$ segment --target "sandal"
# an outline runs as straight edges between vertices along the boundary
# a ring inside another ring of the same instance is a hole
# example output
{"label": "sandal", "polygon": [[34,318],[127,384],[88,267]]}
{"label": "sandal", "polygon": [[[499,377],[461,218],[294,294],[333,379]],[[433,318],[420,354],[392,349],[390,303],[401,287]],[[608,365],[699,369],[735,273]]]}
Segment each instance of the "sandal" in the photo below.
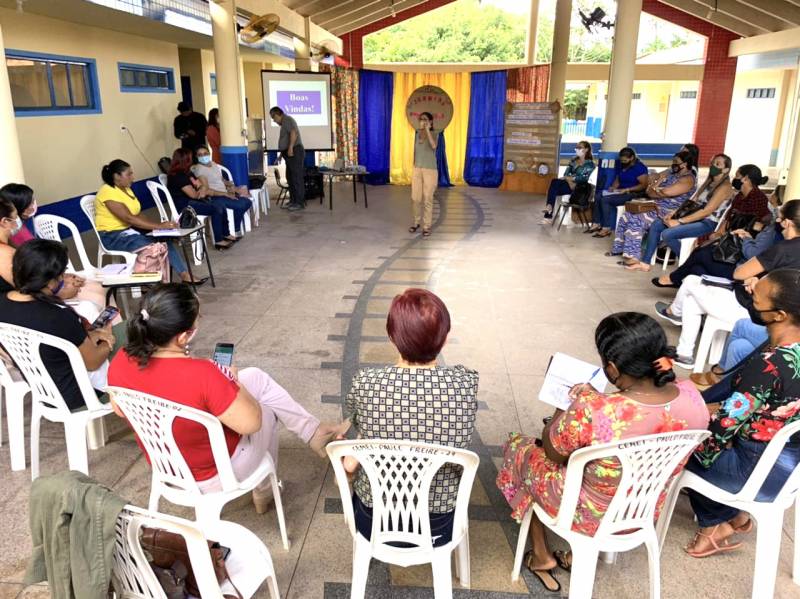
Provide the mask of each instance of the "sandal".
{"label": "sandal", "polygon": [[[722,540],[720,544],[717,543],[713,536],[720,525],[716,525],[712,530],[710,534],[705,534],[698,531],[690,545],[684,548],[685,552],[692,557],[697,558],[705,558],[717,554],[731,551],[740,548],[743,544],[739,542],[731,544],[727,538]],[[705,537],[710,541],[712,548],[700,553],[692,551],[699,537]]]}
{"label": "sandal", "polygon": [[649,272],[650,270],[650,264],[645,264],[641,262],[636,262],[634,263],[626,264],[625,267],[626,270],[632,271]]}
{"label": "sandal", "polygon": [[595,225],[594,225],[583,231],[584,234],[592,234],[597,233],[601,231],[602,227]]}
{"label": "sandal", "polygon": [[612,235],[612,231],[610,230],[606,231],[598,230],[597,232],[592,235],[592,237],[597,238],[604,238],[608,237]]}
{"label": "sandal", "polygon": [[[525,567],[528,569],[539,582],[545,590],[551,593],[559,593],[562,587],[559,581],[555,578],[553,569],[547,570],[538,570],[531,568],[530,563],[534,553],[530,550],[525,553],[524,558]],[[550,586],[549,587],[544,576],[549,576],[549,580],[556,584]]]}
{"label": "sandal", "polygon": [[678,286],[672,283],[668,284],[661,283],[659,279],[661,279],[659,277],[655,277],[651,279],[651,283],[655,286],[659,288],[678,288]]}
{"label": "sandal", "polygon": [[220,250],[226,250],[232,247],[233,243],[232,243],[228,241],[224,241],[214,245],[215,249]]}
{"label": "sandal", "polygon": [[617,253],[609,251],[604,253],[604,256],[609,257],[615,257],[620,256],[623,254],[621,252],[617,252]]}
{"label": "sandal", "polygon": [[424,237],[429,237],[431,234],[431,230],[423,230],[422,235]]}
{"label": "sandal", "polygon": [[709,372],[699,373],[694,373],[690,375],[690,380],[697,385],[709,387],[714,385],[719,382],[720,378],[714,372],[710,371]]}
{"label": "sandal", "polygon": [[408,228],[409,233],[414,233],[419,229],[420,225],[418,224],[412,226]]}
{"label": "sandal", "polygon": [[[552,555],[557,562],[559,567],[563,570],[571,573],[571,552],[567,551],[555,550]],[[569,560],[567,559],[569,556]]]}

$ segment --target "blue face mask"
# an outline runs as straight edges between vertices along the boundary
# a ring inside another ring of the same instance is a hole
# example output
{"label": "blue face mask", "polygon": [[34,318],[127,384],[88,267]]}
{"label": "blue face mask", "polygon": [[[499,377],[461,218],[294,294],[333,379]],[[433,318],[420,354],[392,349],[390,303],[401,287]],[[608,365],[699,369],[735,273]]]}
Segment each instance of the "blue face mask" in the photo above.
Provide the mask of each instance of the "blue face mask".
{"label": "blue face mask", "polygon": [[210,155],[205,155],[201,156],[198,156],[198,161],[200,164],[207,165],[211,164],[212,160]]}

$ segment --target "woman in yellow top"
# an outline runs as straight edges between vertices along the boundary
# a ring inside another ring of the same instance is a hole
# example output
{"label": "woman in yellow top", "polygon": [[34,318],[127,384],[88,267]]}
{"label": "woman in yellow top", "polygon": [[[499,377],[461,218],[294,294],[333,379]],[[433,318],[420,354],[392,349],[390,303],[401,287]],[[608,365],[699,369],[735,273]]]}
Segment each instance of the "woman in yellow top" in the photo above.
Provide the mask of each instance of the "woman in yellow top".
{"label": "woman in yellow top", "polygon": [[[141,205],[131,188],[134,179],[131,165],[120,159],[115,159],[102,168],[101,174],[104,184],[97,193],[95,203],[96,216],[95,224],[104,247],[113,250],[134,252],[157,241],[142,234],[137,230],[176,229],[178,224],[171,222],[158,223],[140,215]],[[182,281],[191,282],[187,267],[180,253],[173,243],[168,243],[168,257],[172,269],[178,272]],[[203,284],[208,278],[194,280],[194,284]]]}

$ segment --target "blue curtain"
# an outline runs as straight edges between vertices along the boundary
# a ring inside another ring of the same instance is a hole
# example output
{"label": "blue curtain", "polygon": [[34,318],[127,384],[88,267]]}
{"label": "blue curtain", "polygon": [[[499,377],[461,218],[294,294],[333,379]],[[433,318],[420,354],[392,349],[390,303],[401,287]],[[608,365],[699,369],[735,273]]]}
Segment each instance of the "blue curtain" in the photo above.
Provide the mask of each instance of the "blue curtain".
{"label": "blue curtain", "polygon": [[474,72],[471,76],[471,88],[470,107],[464,175],[464,179],[469,185],[485,187],[499,187],[503,178],[503,155],[504,109],[506,101],[506,70],[492,72]]}
{"label": "blue curtain", "polygon": [[371,174],[366,177],[367,182],[374,185],[384,185],[389,183],[391,128],[393,93],[393,74],[388,72],[379,72],[361,69],[359,83],[359,113],[358,158],[359,164],[364,165]]}
{"label": "blue curtain", "polygon": [[438,174],[438,187],[449,187],[453,186],[450,179],[446,152],[444,132],[440,132],[436,151]]}

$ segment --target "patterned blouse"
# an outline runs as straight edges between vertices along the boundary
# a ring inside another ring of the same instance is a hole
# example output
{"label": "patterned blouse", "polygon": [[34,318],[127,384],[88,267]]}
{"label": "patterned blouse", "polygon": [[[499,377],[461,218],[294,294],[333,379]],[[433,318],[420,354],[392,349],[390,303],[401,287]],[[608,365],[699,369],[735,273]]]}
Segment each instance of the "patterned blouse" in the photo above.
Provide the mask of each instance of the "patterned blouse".
{"label": "patterned blouse", "polygon": [[[461,366],[410,369],[412,368],[390,367],[361,369],[353,379],[346,400],[346,407],[356,430],[361,437],[367,439],[394,439],[418,441],[466,449],[470,445],[477,411],[478,373]],[[446,465],[434,477],[431,484],[429,507],[430,513],[444,513],[454,510],[461,468],[454,465]],[[354,484],[354,490],[362,502],[371,507],[372,500],[368,478],[360,468]]]}
{"label": "patterned blouse", "polygon": [[695,456],[705,468],[709,468],[730,443],[740,439],[768,443],[782,427],[800,418],[800,342],[769,349],[751,358],[734,377],[732,384],[733,394],[721,404],[720,410],[713,416],[709,429],[712,434],[696,451]]}
{"label": "patterned blouse", "polygon": [[[668,213],[678,208],[685,201],[691,198],[696,190],[696,179],[693,174],[689,174],[692,178],[692,187],[686,192],[678,196],[658,198],[655,200],[657,208],[658,216],[664,220]],[[670,172],[657,187],[662,188],[666,188],[678,183],[683,178],[687,176],[683,174],[675,174]]]}
{"label": "patterned blouse", "polygon": [[587,160],[581,165],[578,164],[577,158],[573,158],[569,163],[564,173],[564,177],[570,176],[574,177],[575,181],[581,183],[587,182],[591,174],[595,168],[595,163],[591,160]]}

